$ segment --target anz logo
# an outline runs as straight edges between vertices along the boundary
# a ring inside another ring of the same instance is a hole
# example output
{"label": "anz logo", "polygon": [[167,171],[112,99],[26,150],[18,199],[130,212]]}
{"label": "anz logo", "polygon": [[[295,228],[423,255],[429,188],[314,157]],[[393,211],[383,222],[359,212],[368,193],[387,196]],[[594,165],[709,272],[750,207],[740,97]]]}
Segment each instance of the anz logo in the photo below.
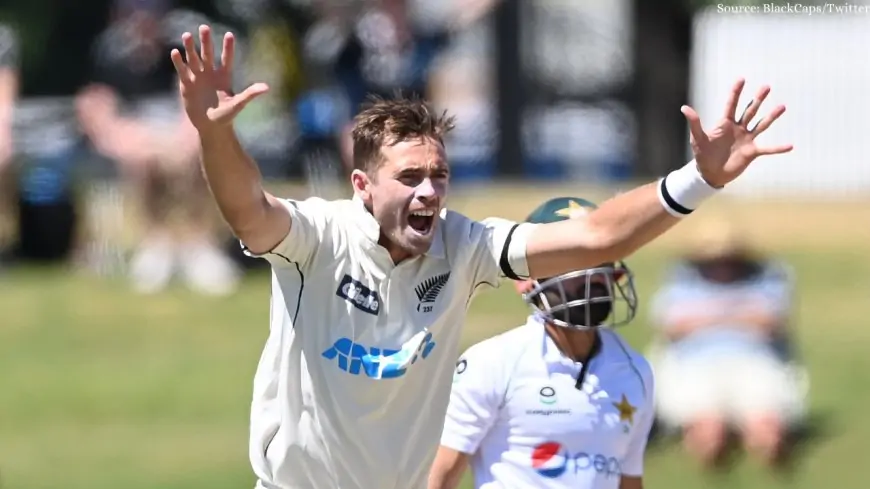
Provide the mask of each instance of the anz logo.
{"label": "anz logo", "polygon": [[360,282],[345,274],[336,292],[337,296],[343,298],[355,307],[363,312],[377,316],[379,312],[381,302],[378,293],[372,290]]}
{"label": "anz logo", "polygon": [[427,331],[422,331],[413,337],[403,345],[400,350],[366,346],[358,343],[346,337],[339,339],[329,348],[322,353],[322,357],[335,363],[339,369],[355,376],[363,374],[371,379],[388,379],[402,377],[407,371],[409,366],[421,359],[425,360],[436,346],[431,333]]}

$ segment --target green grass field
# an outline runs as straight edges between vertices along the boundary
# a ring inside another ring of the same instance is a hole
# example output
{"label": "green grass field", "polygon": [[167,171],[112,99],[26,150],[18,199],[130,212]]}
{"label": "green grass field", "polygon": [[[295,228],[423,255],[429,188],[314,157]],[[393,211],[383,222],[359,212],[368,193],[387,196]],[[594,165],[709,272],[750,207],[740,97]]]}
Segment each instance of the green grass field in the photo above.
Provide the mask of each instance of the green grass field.
{"label": "green grass field", "polygon": [[[247,459],[248,410],[252,377],[267,330],[269,282],[265,274],[251,274],[238,296],[219,300],[198,297],[178,287],[147,299],[130,294],[121,280],[104,280],[60,270],[14,270],[0,274],[0,475],[3,489],[236,489],[253,487]],[[732,472],[712,479],[700,474],[674,444],[654,445],[648,453],[647,487],[652,489],[721,487],[759,489],[772,487],[862,489],[860,471],[870,433],[870,325],[870,303],[870,238],[870,204],[792,204],[730,207],[745,221],[749,233],[767,248],[783,253],[796,268],[800,285],[796,326],[812,377],[812,406],[818,433],[808,443],[795,472],[787,479],[771,477],[749,460],[740,461]],[[466,345],[520,323],[527,311],[509,286],[481,296],[473,307],[464,340]],[[628,260],[638,276],[642,302],[649,297],[660,277],[663,264],[693,225],[687,222],[674,233]],[[498,208],[497,214],[519,219],[549,188],[517,197],[486,199],[458,196],[452,206],[480,218]],[[641,349],[649,337],[643,309],[637,322],[621,331]]]}

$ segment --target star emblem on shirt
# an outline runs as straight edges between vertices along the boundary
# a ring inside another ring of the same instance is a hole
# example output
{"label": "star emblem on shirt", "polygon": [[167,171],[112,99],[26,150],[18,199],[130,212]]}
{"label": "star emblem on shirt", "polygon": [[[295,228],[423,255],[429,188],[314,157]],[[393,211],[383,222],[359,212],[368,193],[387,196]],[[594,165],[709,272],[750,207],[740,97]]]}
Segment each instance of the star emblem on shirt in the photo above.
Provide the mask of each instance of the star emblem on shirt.
{"label": "star emblem on shirt", "polygon": [[633,418],[637,408],[630,403],[625,395],[626,394],[622,394],[620,403],[612,402],[613,406],[616,407],[619,412],[620,422],[627,422],[632,425],[634,420]]}

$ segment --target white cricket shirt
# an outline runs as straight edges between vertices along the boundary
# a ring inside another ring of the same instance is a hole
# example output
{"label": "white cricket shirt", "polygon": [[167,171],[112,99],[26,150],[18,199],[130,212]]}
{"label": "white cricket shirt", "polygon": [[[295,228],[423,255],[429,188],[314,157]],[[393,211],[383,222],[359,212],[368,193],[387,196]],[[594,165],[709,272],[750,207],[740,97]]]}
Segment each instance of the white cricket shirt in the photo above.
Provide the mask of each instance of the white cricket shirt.
{"label": "white cricket shirt", "polygon": [[652,371],[647,361],[632,349],[612,329],[600,329],[601,349],[590,361],[582,391],[574,386],[582,365],[564,356],[546,332],[541,321],[533,315],[525,325],[484,341],[470,348],[460,359],[456,366],[451,397],[441,440],[441,445],[470,455],[476,488],[541,488],[618,489],[621,476],[642,476],[644,451],[654,416]]}
{"label": "white cricket shirt", "polygon": [[289,235],[265,257],[273,267],[270,331],[255,377],[251,417],[250,458],[260,487],[287,489],[423,489],[437,448],[449,395],[461,329],[472,294],[484,286],[496,286],[506,266],[521,277],[528,274],[525,257],[526,237],[533,226],[493,218],[479,223],[453,211],[442,211],[429,252],[395,266],[386,250],[378,245],[379,225],[358,199],[327,201],[313,197],[303,201],[284,201],[293,218]]}

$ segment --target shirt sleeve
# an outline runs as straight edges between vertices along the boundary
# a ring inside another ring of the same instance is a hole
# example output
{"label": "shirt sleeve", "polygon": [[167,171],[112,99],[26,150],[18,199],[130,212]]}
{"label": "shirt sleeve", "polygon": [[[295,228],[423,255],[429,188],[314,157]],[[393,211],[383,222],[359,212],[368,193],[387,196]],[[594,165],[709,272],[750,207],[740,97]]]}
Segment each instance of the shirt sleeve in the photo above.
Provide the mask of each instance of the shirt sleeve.
{"label": "shirt sleeve", "polygon": [[622,464],[622,475],[632,477],[639,477],[643,475],[644,465],[644,458],[647,444],[655,417],[654,392],[655,387],[653,375],[648,363],[643,370],[644,383],[646,387],[645,398],[643,409],[638,411],[639,416],[631,432],[631,438],[624,458]]}
{"label": "shirt sleeve", "polygon": [[482,343],[474,346],[461,356],[456,365],[451,394],[441,439],[442,446],[467,454],[472,454],[476,452],[480,444],[498,417],[505,394],[505,385],[503,372],[498,364],[493,364],[492,359],[499,357],[485,354],[493,346]]}
{"label": "shirt sleeve", "polygon": [[488,283],[494,286],[498,284],[500,277],[506,277],[516,280],[528,278],[529,272],[526,253],[528,237],[536,225],[528,223],[518,223],[508,220],[497,218],[489,218],[473,224],[471,240],[477,244],[477,283]]}
{"label": "shirt sleeve", "polygon": [[308,266],[316,250],[323,244],[329,219],[325,200],[314,198],[310,198],[302,201],[283,199],[281,201],[289,212],[291,217],[291,225],[289,231],[282,241],[270,251],[259,255],[252,252],[241,242],[244,253],[248,256],[266,259],[274,268],[284,268],[292,266]]}

